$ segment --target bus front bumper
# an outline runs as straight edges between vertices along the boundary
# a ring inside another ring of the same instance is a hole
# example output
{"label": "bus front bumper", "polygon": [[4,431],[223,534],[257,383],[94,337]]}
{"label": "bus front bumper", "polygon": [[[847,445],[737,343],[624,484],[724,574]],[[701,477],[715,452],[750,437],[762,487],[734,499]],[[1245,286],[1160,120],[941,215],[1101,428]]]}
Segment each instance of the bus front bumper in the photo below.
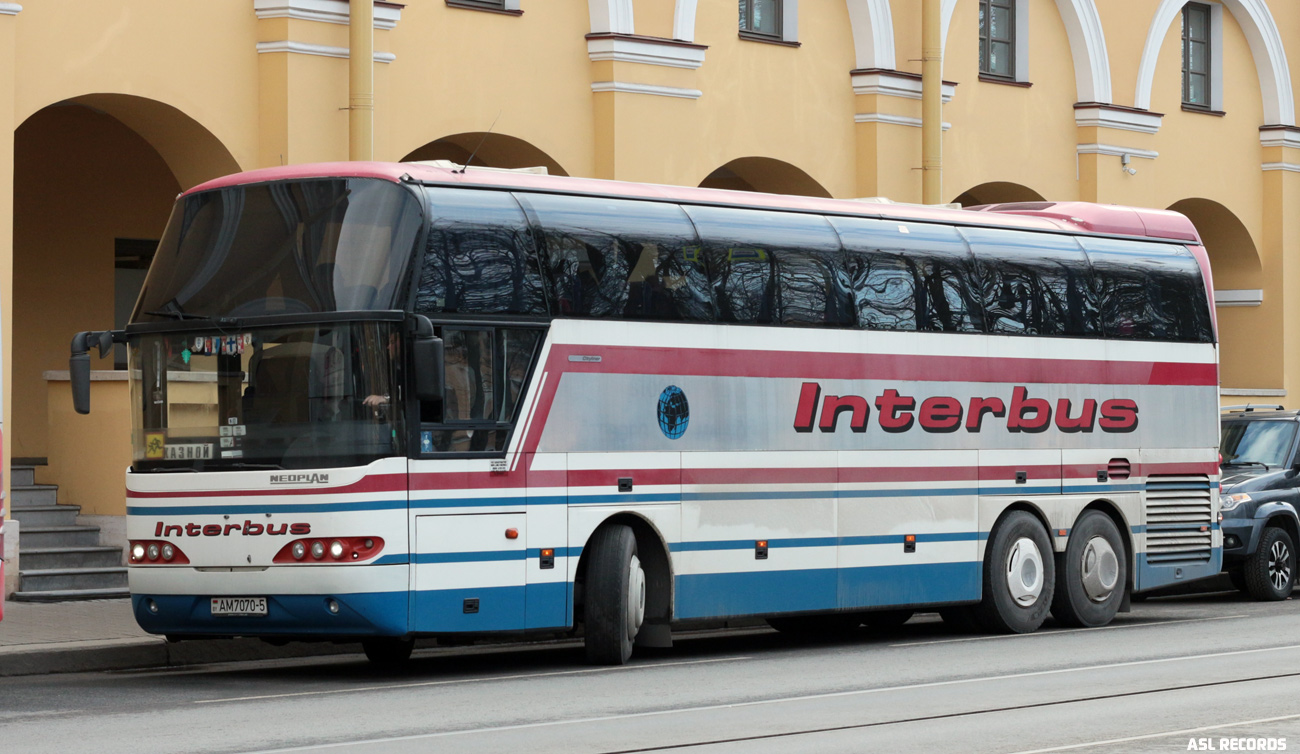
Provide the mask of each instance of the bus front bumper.
{"label": "bus front bumper", "polygon": [[[150,633],[181,637],[266,637],[339,638],[407,635],[409,628],[409,566],[404,565],[317,567],[276,566],[260,571],[229,571],[207,572],[185,567],[132,567],[129,572],[133,611],[139,625]],[[212,608],[213,597],[266,598],[266,614],[253,616],[213,616]]]}

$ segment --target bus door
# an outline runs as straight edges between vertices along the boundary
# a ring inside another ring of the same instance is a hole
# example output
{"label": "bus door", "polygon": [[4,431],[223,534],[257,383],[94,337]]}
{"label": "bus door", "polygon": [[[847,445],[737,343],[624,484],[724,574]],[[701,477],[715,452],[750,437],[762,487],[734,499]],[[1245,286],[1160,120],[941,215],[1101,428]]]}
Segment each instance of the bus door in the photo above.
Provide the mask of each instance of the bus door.
{"label": "bus door", "polygon": [[567,453],[521,453],[518,468],[526,473],[527,544],[524,628],[533,629],[568,627],[572,625],[573,595],[570,589],[579,560],[581,547],[569,548],[568,484],[566,479]]}
{"label": "bus door", "polygon": [[434,461],[415,460],[411,462],[412,545],[413,581],[412,587],[411,630],[419,632],[480,632],[518,630],[524,625],[524,591],[527,526],[522,472],[501,474],[493,471],[490,459],[449,459]]}
{"label": "bus door", "polygon": [[978,598],[980,574],[976,526],[978,454],[976,450],[909,450],[905,451],[843,451],[839,453],[838,516],[839,544],[839,608],[854,608],[964,601]]}

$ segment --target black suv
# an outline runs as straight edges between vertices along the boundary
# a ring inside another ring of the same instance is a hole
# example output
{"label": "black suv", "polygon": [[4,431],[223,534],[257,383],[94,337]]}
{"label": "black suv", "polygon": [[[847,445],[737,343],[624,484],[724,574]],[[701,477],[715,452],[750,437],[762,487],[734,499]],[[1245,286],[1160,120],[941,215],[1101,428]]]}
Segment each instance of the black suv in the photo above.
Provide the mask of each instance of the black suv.
{"label": "black suv", "polygon": [[1296,542],[1300,540],[1300,445],[1296,442],[1300,423],[1300,411],[1286,411],[1280,406],[1225,407],[1221,420],[1221,501],[1224,571],[1228,573],[1234,585],[1259,600],[1282,600],[1291,595],[1296,575]]}

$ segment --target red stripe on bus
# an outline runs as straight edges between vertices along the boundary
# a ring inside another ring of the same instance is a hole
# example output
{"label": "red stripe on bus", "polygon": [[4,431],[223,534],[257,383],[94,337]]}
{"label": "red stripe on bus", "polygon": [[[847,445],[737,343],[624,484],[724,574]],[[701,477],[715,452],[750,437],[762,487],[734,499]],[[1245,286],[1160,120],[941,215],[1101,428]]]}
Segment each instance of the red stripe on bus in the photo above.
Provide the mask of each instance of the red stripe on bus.
{"label": "red stripe on bus", "polygon": [[181,490],[169,492],[154,492],[131,490],[126,491],[126,497],[139,499],[189,497],[272,496],[303,495],[329,495],[383,492],[404,492],[407,488],[407,474],[376,474],[366,476],[354,483],[337,487],[328,486],[240,489],[220,490]]}
{"label": "red stripe on bus", "polygon": [[[879,354],[820,353],[743,350],[565,345],[553,347],[548,368],[553,372],[570,372],[818,379],[887,380],[933,382],[981,382],[1047,384],[1166,385],[1216,386],[1218,368],[1213,364],[1190,363]],[[601,361],[568,362],[569,355],[600,355]]]}

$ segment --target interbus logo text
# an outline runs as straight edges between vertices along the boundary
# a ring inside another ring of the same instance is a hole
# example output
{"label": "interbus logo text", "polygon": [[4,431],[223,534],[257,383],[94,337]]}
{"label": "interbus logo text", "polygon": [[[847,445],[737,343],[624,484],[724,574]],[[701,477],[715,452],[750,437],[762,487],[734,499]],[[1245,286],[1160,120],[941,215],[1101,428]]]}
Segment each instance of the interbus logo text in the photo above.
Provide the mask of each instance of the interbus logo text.
{"label": "interbus logo text", "polygon": [[916,424],[929,433],[951,433],[961,429],[973,433],[981,432],[986,415],[1005,419],[1006,431],[1016,433],[1040,433],[1054,425],[1059,431],[1069,433],[1091,433],[1097,428],[1109,433],[1133,432],[1138,427],[1138,404],[1130,399],[1084,399],[1078,407],[1069,399],[1059,399],[1054,408],[1048,399],[1029,397],[1027,386],[1014,386],[1008,402],[998,397],[972,397],[964,401],[954,397],[940,396],[925,398],[918,407],[916,399],[890,387],[870,402],[863,396],[822,395],[820,383],[803,382],[793,424],[797,432],[812,432],[814,427],[827,434],[836,431],[840,416],[847,413],[850,431],[861,433],[867,430],[872,405],[876,408],[877,422],[881,430],[891,433],[907,432]]}
{"label": "interbus logo text", "polygon": [[277,525],[270,523],[258,523],[247,520],[242,524],[237,523],[217,524],[204,524],[190,523],[165,525],[160,521],[156,523],[154,536],[159,538],[168,537],[230,536],[234,531],[244,536],[272,535],[273,536],[289,534],[300,536],[310,534],[311,526],[307,523],[286,523]]}

